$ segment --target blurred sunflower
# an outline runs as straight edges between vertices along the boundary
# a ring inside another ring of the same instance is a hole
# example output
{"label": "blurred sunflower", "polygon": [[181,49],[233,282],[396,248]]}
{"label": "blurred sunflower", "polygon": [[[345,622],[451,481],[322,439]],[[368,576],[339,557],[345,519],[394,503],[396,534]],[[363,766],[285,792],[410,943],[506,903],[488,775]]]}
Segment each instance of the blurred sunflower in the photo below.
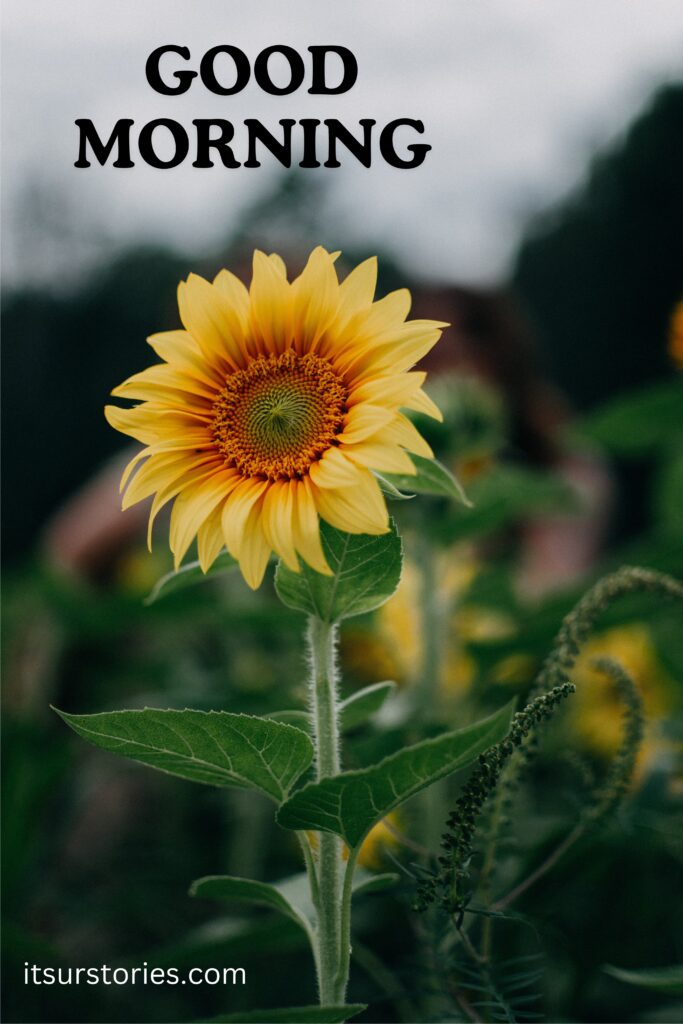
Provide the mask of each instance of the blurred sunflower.
{"label": "blurred sunflower", "polygon": [[571,673],[572,679],[577,685],[577,691],[568,704],[568,717],[572,728],[586,749],[601,757],[611,756],[618,748],[623,732],[623,705],[614,688],[607,683],[603,673],[592,666],[596,659],[609,657],[622,666],[638,686],[642,695],[648,728],[639,762],[640,772],[646,762],[656,759],[662,742],[653,726],[676,709],[676,688],[659,661],[646,625],[635,623],[627,626],[613,628],[589,641],[583,649]]}
{"label": "blurred sunflower", "polygon": [[169,540],[177,568],[196,536],[201,567],[207,571],[225,544],[251,587],[259,587],[272,550],[294,571],[299,571],[299,557],[320,573],[329,573],[319,536],[319,517],[347,533],[381,534],[388,530],[387,508],[374,472],[415,473],[409,452],[432,458],[431,448],[400,410],[416,410],[440,420],[440,410],[422,390],[425,372],[407,372],[437,341],[445,324],[428,320],[407,321],[411,295],[404,288],[374,302],[377,268],[374,257],[359,265],[339,284],[334,264],[336,255],[317,247],[300,275],[290,284],[282,258],[255,251],[250,289],[225,269],[211,283],[193,274],[178,287],[178,304],[184,329],[153,335],[147,340],[163,362],[133,376],[113,391],[114,396],[142,401],[133,408],[106,407],[108,423],[146,445],[127,466],[123,478],[124,508],[154,494],[149,529],[162,506],[173,500]]}
{"label": "blurred sunflower", "polygon": [[675,308],[671,319],[670,332],[669,352],[673,360],[678,366],[683,368],[683,300]]}

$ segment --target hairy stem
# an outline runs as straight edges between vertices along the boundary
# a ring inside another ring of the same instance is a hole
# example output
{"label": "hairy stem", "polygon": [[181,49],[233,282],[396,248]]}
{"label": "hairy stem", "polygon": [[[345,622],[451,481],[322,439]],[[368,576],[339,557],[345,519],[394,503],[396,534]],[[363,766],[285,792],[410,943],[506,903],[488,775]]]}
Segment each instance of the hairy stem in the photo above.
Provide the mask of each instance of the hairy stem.
{"label": "hairy stem", "polygon": [[[319,832],[318,840],[317,902],[317,929],[319,997],[321,1005],[329,1005],[343,1002],[348,978],[348,958],[342,947],[342,931],[348,932],[343,920],[341,880],[342,862],[342,844],[338,837],[326,832]],[[336,670],[336,625],[311,617],[309,621],[308,638],[311,669],[310,689],[318,781],[340,773],[340,751]],[[345,960],[347,966],[344,974],[339,967]]]}

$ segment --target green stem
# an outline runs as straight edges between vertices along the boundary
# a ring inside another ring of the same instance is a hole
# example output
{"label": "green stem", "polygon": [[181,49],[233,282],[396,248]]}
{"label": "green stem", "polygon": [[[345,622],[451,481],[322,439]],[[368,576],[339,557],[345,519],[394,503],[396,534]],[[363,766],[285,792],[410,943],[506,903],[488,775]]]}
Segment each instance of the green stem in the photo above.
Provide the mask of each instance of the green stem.
{"label": "green stem", "polygon": [[438,593],[438,583],[434,552],[426,541],[422,541],[418,548],[421,579],[420,608],[420,619],[422,642],[422,655],[419,676],[415,690],[417,701],[416,713],[423,719],[434,720],[439,697],[439,681],[443,650],[443,635],[444,631],[443,610]]}
{"label": "green stem", "polygon": [[[317,915],[318,974],[320,1003],[327,1006],[344,1002],[348,973],[348,956],[342,945],[342,931],[348,931],[343,922],[341,880],[342,858],[342,843],[338,837],[326,832],[319,832],[318,837]],[[311,667],[311,696],[318,781],[340,772],[339,732],[336,669],[336,626],[311,616],[309,620],[308,639]],[[345,972],[339,965],[346,961]]]}
{"label": "green stem", "polygon": [[340,952],[337,976],[337,988],[343,1002],[345,997],[350,968],[351,944],[351,938],[350,934],[353,876],[360,848],[359,846],[349,851],[344,878],[341,906],[341,935]]}

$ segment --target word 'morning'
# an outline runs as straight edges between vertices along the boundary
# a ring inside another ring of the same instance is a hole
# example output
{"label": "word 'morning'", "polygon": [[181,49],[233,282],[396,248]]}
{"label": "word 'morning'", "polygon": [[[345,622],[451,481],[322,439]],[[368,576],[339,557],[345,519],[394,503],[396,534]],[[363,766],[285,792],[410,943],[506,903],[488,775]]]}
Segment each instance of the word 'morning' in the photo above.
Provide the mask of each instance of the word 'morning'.
{"label": "word 'morning'", "polygon": [[[405,131],[421,135],[425,132],[422,120],[399,118],[387,123],[374,138],[375,120],[367,118],[358,121],[359,131],[356,135],[337,119],[280,119],[280,136],[274,134],[257,119],[244,119],[244,137],[235,156],[235,125],[231,121],[220,119],[196,119],[192,121],[195,130],[190,134],[183,125],[173,119],[159,118],[142,126],[137,135],[137,152],[143,162],[156,169],[172,169],[182,164],[192,152],[194,168],[215,167],[214,156],[228,169],[261,167],[260,157],[266,149],[283,167],[290,168],[297,155],[300,168],[340,168],[339,147],[343,148],[364,167],[371,168],[375,143],[382,158],[392,167],[406,169],[420,167],[431,148],[427,143],[405,142]],[[79,130],[79,149],[75,168],[86,168],[92,166],[90,156],[103,166],[114,156],[110,166],[129,169],[136,165],[132,157],[131,132],[135,122],[131,119],[121,118],[116,122],[108,138],[101,139],[91,119],[79,119],[75,122]],[[245,159],[237,159],[246,152]]]}

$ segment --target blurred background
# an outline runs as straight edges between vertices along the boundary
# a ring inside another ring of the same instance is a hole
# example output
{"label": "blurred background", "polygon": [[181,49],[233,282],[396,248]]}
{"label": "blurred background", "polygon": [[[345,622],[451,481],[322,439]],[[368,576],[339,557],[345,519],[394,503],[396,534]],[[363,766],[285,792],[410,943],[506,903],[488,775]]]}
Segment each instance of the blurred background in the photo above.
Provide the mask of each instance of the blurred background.
{"label": "blurred background", "polygon": [[[319,6],[308,0],[280,4],[43,2],[8,0],[3,27],[4,894],[5,1020],[17,1022],[190,1021],[229,1011],[314,1001],[314,978],[297,929],[267,915],[212,906],[185,896],[191,879],[220,871],[274,880],[298,871],[297,850],[256,797],[193,786],[92,750],[65,730],[48,705],[82,713],[141,706],[220,708],[262,713],[303,704],[300,619],[277,604],[269,582],[256,595],[228,574],[145,607],[143,600],[170,565],[160,522],[153,554],[145,549],[145,507],[119,512],[118,477],[130,452],[101,415],[111,387],[152,361],[145,336],[178,325],[175,288],[191,270],[212,277],[224,264],[248,277],[253,246],[281,252],[295,270],[315,243],[343,249],[343,272],[371,253],[380,255],[380,291],[409,285],[415,315],[453,324],[426,363],[431,393],[446,413],[443,427],[419,423],[476,503],[470,512],[433,497],[394,505],[408,555],[399,593],[380,612],[346,626],[341,651],[345,693],[385,678],[398,683],[397,708],[349,737],[347,765],[361,765],[410,741],[414,729],[465,723],[528,689],[564,615],[595,578],[624,563],[683,575],[683,181],[679,151],[683,132],[682,15],[676,0],[446,3]],[[622,711],[590,659],[605,652],[623,663],[642,688],[649,723],[631,791],[616,823],[582,841],[519,903],[519,920],[500,925],[499,955],[540,957],[537,1004],[508,1020],[676,1021],[683,1011],[673,994],[616,980],[603,966],[639,969],[681,963],[683,948],[674,895],[681,892],[683,645],[680,611],[649,596],[624,602],[602,619],[575,671],[578,690],[548,734],[511,820],[498,882],[503,888],[537,864],[574,822],[587,778],[602,778],[619,743]],[[415,171],[346,163],[338,170],[227,170],[76,169],[76,117],[91,117],[103,135],[116,119],[257,117],[267,124],[313,116],[336,116],[351,128],[361,118],[421,117],[432,151]],[[396,891],[360,905],[351,998],[372,1004],[360,1021],[467,1020],[452,993],[438,920],[411,911],[413,862],[429,862],[461,779],[375,836],[364,858],[369,869],[405,869]],[[222,100],[195,84],[184,97],[159,97],[144,80],[144,62],[153,48],[168,41],[189,46],[195,63],[212,44],[231,42],[253,57],[266,45],[345,44],[358,57],[359,81],[346,96],[267,97],[254,87]],[[142,964],[245,966],[252,981],[244,990],[149,988],[34,988],[23,985],[23,965]]]}

